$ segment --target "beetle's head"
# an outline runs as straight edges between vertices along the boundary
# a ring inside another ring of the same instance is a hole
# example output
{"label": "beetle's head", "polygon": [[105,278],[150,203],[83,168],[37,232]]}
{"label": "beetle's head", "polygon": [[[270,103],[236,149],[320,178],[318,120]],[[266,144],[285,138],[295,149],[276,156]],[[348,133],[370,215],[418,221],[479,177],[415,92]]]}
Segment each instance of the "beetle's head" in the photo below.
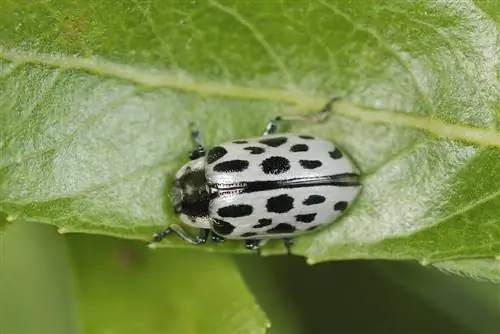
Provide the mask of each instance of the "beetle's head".
{"label": "beetle's head", "polygon": [[182,213],[189,217],[208,216],[209,195],[206,182],[204,166],[205,168],[204,158],[199,158],[185,164],[176,175],[175,181],[173,183],[171,193],[171,199],[174,210],[177,214]]}

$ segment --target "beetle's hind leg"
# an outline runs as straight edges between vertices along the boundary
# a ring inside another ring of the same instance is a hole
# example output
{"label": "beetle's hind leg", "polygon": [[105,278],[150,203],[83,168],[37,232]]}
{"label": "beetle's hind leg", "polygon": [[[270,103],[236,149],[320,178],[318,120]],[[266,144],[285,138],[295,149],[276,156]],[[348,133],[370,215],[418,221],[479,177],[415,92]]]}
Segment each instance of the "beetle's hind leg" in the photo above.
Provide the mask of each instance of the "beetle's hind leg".
{"label": "beetle's hind leg", "polygon": [[245,242],[245,247],[250,250],[256,250],[257,254],[261,255],[260,254],[261,250],[261,246],[262,240],[258,239],[247,239],[243,242]]}
{"label": "beetle's hind leg", "polygon": [[189,158],[192,160],[205,156],[206,153],[200,133],[194,123],[190,123],[190,130],[192,139],[194,142],[196,146],[196,148],[190,153]]}
{"label": "beetle's hind leg", "polygon": [[294,241],[292,238],[283,238],[283,242],[285,247],[286,247],[287,253],[287,255],[292,255],[291,250],[292,245],[293,247]]}
{"label": "beetle's hind leg", "polygon": [[300,115],[278,116],[272,120],[268,123],[264,132],[263,131],[263,136],[275,133],[277,130],[278,123],[280,123],[284,121],[291,122],[295,121],[304,122],[319,123],[324,121],[328,117],[334,103],[342,99],[338,97],[334,97],[318,112],[312,114],[306,115]]}
{"label": "beetle's hind leg", "polygon": [[200,245],[206,243],[210,234],[211,229],[200,229],[198,236],[194,237],[190,235],[183,229],[177,225],[172,225],[160,232],[154,234],[152,239],[150,245],[157,243],[163,240],[167,236],[173,233],[177,235],[182,239],[187,242],[194,245]]}

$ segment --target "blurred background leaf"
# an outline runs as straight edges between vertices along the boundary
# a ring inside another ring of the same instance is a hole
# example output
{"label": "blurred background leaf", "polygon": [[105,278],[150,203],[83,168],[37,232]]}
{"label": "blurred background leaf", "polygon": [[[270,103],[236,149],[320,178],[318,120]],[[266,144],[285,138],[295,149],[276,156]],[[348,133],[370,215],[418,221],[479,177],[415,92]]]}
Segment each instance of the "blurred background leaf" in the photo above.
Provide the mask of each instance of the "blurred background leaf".
{"label": "blurred background leaf", "polygon": [[88,333],[264,333],[268,323],[263,313],[255,303],[252,295],[248,292],[230,258],[226,256],[191,251],[165,250],[151,252],[141,243],[134,243],[102,237],[78,236],[69,237],[69,242],[76,264],[76,273],[79,289],[79,302]]}
{"label": "blurred background leaf", "polygon": [[[329,334],[333,331],[337,333],[385,333],[389,334],[404,333],[412,334],[417,333],[435,334],[442,333],[497,333],[500,328],[500,285],[491,283],[481,283],[458,277],[443,274],[437,270],[411,263],[382,261],[348,261],[324,263],[313,266],[308,266],[297,258],[270,258],[265,261],[251,257],[238,256],[238,263],[258,301],[269,315],[273,322],[281,317],[273,316],[272,303],[263,302],[265,292],[259,292],[259,284],[263,281],[277,282],[275,294],[281,296],[281,302],[287,305],[301,321],[301,333]],[[266,277],[253,277],[252,270],[257,267],[264,268],[269,272]]]}
{"label": "blurred background leaf", "polygon": [[[81,333],[77,313],[70,256],[64,239],[57,235],[53,228],[37,224],[16,223],[6,233],[0,232],[0,334],[25,334],[29,333],[50,334],[60,334]],[[0,214],[0,222],[5,222],[5,216]]]}

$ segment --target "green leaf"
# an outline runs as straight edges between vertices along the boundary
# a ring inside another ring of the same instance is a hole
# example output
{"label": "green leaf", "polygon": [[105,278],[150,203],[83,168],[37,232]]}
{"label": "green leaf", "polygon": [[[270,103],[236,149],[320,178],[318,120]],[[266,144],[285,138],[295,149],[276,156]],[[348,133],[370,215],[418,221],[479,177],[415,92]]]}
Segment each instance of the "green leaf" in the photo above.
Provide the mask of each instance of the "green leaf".
{"label": "green leaf", "polygon": [[495,259],[472,259],[474,260],[467,259],[463,260],[447,261],[432,264],[441,271],[455,274],[461,276],[475,279],[476,280],[500,284],[500,258]]}
{"label": "green leaf", "polygon": [[167,249],[151,251],[140,243],[136,243],[99,236],[73,235],[68,238],[75,265],[80,309],[85,331],[91,333],[264,333],[270,324],[243,282],[231,259],[226,255],[204,254],[194,251]]}
{"label": "green leaf", "polygon": [[[231,139],[258,135],[269,119],[281,114],[309,113],[319,109],[333,95],[345,96],[328,122],[320,125],[294,125],[288,130],[311,133],[336,141],[355,160],[365,175],[362,196],[343,219],[318,232],[298,239],[293,252],[307,257],[311,263],[335,259],[360,258],[416,259],[423,262],[496,256],[500,254],[500,112],[498,72],[499,57],[498,20],[500,9],[494,2],[380,1],[371,7],[360,1],[258,2],[247,1],[166,2],[154,1],[118,3],[111,1],[63,2],[5,1],[0,14],[0,113],[3,125],[0,134],[0,209],[14,217],[53,224],[63,231],[96,233],[148,241],[152,232],[177,221],[169,205],[168,188],[175,172],[187,159],[186,153],[191,147],[187,126],[190,121],[197,121],[208,146]],[[205,250],[244,251],[238,243],[229,242],[224,245],[205,245]],[[161,244],[170,247],[187,247],[180,240],[172,237]],[[275,242],[266,252],[283,252],[282,246]]]}

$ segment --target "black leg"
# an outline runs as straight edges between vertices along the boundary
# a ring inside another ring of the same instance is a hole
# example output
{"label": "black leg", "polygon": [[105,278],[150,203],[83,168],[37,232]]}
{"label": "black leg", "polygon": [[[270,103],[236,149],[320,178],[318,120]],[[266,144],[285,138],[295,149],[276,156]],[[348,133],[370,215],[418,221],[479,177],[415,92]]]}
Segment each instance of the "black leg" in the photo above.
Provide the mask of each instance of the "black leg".
{"label": "black leg", "polygon": [[202,139],[198,129],[197,129],[193,123],[190,124],[191,132],[191,136],[193,140],[196,145],[196,147],[190,154],[189,158],[192,160],[199,158],[205,155],[206,154]]}
{"label": "black leg", "polygon": [[198,236],[195,238],[196,242],[197,245],[206,243],[210,234],[211,230],[212,229],[200,229],[199,232]]}
{"label": "black leg", "polygon": [[213,232],[212,233],[211,238],[213,242],[217,243],[221,243],[225,241],[225,238]]}
{"label": "black leg", "polygon": [[269,122],[266,127],[265,131],[263,132],[263,136],[264,136],[275,133],[277,130],[277,123],[281,121],[282,119],[282,117],[281,116],[277,116],[276,118],[270,121]]}
{"label": "black leg", "polygon": [[245,242],[245,247],[248,249],[252,250],[256,250],[258,255],[260,255],[260,248],[261,240],[257,239],[246,239]]}
{"label": "black leg", "polygon": [[294,241],[292,238],[283,238],[284,246],[286,247],[288,256],[289,255],[292,255],[291,250],[292,245],[293,247]]}
{"label": "black leg", "polygon": [[279,116],[272,120],[268,123],[264,132],[263,136],[275,133],[277,130],[277,124],[283,121],[292,121],[311,122],[316,123],[323,122],[328,116],[332,108],[333,104],[342,99],[338,97],[334,97],[318,112],[308,115],[283,116]]}
{"label": "black leg", "polygon": [[177,235],[182,239],[187,242],[191,244],[198,245],[206,243],[207,240],[210,233],[210,229],[200,229],[199,235],[194,238],[191,236],[179,226],[175,225],[172,225],[160,232],[154,234],[152,240],[149,244],[153,244],[161,241],[167,236],[173,233]]}

